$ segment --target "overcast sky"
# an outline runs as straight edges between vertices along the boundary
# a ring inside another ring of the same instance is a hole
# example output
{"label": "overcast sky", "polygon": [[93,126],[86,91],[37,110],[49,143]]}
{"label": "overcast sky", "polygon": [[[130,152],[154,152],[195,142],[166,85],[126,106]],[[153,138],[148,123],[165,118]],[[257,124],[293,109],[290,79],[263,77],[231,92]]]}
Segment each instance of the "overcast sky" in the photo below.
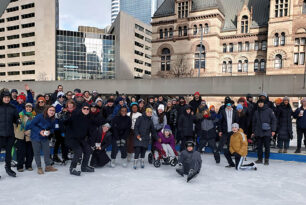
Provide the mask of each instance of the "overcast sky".
{"label": "overcast sky", "polygon": [[111,23],[111,0],[59,0],[59,17],[60,29],[71,30],[76,31],[79,25],[89,26],[93,26],[101,28],[105,27]]}

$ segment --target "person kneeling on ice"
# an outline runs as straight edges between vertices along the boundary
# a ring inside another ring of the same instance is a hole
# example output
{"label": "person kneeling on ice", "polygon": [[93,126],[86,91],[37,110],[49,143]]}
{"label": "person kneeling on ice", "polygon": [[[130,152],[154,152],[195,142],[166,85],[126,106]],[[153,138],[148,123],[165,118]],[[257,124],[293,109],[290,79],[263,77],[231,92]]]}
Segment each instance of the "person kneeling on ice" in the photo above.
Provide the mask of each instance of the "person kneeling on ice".
{"label": "person kneeling on ice", "polygon": [[176,157],[178,154],[175,148],[175,141],[174,136],[169,125],[165,125],[164,129],[158,133],[159,140],[154,143],[155,152],[154,153],[154,157],[156,160],[159,159],[163,158],[166,164],[168,164],[172,161],[170,160],[175,160],[174,163],[177,162]]}
{"label": "person kneeling on ice", "polygon": [[179,157],[179,166],[176,170],[177,173],[182,176],[187,175],[187,182],[188,182],[199,174],[200,170],[201,170],[202,160],[199,152],[194,150],[195,143],[192,141],[187,141],[186,144],[186,150],[182,151]]}
{"label": "person kneeling on ice", "polygon": [[[253,161],[252,163],[245,165],[243,165],[243,161],[244,161],[247,154],[248,145],[247,136],[244,134],[242,129],[239,129],[239,124],[235,123],[232,126],[233,135],[231,137],[229,149],[224,152],[224,154],[229,164],[229,165],[225,167],[229,168],[234,167],[238,170],[244,170],[248,169],[257,170],[256,165]],[[233,162],[232,157],[233,155],[235,158],[235,163]]]}

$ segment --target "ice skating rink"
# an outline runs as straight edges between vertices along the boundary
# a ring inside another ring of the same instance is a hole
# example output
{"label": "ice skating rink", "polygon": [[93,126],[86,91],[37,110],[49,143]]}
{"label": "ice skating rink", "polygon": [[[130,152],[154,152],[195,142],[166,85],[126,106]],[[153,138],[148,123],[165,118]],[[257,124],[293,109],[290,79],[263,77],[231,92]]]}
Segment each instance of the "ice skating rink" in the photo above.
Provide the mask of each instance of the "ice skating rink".
{"label": "ice skating rink", "polygon": [[[68,171],[70,165],[62,166],[58,165],[54,166],[60,170],[54,173],[49,173],[39,176],[36,172],[36,166],[32,172],[26,171],[22,173],[17,173],[17,178],[12,178],[7,176],[4,170],[4,164],[1,163],[0,173],[2,177],[0,181],[0,205],[20,205],[89,205],[102,204],[109,205],[149,205],[163,205],[167,204],[184,205],[188,204],[193,205],[207,204],[224,205],[238,205],[242,204],[253,205],[277,205],[306,204],[306,163],[289,162],[270,160],[270,166],[258,165],[258,171],[235,171],[232,167],[231,169],[225,168],[226,162],[223,156],[220,164],[216,165],[211,154],[202,155],[203,161],[202,170],[199,176],[186,184],[186,178],[177,175],[173,167],[163,165],[158,169],[147,163],[145,169],[132,170],[132,163],[129,164],[128,168],[122,168],[119,163],[115,169],[108,167],[96,169],[95,173],[82,173],[82,177],[71,176]],[[248,158],[247,164],[256,159],[254,158]]]}

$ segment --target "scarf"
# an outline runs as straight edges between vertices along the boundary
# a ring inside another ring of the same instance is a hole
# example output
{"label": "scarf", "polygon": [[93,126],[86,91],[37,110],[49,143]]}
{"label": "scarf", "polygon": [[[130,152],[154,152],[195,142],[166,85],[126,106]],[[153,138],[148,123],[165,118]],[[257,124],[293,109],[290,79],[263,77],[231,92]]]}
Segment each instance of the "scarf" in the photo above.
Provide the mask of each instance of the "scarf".
{"label": "scarf", "polygon": [[[19,115],[20,115],[21,123],[20,127],[20,131],[24,131],[26,127],[26,123],[29,121],[30,121],[34,118],[36,114],[35,111],[30,112],[26,112],[24,109]],[[27,119],[24,118],[27,117]]]}

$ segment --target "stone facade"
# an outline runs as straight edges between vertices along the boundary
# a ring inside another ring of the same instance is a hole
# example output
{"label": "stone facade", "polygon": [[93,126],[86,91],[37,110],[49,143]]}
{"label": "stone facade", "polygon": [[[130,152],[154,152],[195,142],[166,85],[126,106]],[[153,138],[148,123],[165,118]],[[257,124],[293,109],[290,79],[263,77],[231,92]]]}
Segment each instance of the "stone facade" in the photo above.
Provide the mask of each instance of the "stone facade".
{"label": "stone facade", "polygon": [[[197,77],[200,66],[200,77],[210,76],[239,75],[258,75],[303,74],[305,69],[305,54],[306,22],[306,0],[300,0],[209,0],[205,1],[199,0],[166,0],[155,13],[152,22],[152,77],[163,77],[173,69],[182,68],[184,72],[190,72],[193,77]],[[201,49],[201,36],[203,36],[202,44],[204,46]]]}

